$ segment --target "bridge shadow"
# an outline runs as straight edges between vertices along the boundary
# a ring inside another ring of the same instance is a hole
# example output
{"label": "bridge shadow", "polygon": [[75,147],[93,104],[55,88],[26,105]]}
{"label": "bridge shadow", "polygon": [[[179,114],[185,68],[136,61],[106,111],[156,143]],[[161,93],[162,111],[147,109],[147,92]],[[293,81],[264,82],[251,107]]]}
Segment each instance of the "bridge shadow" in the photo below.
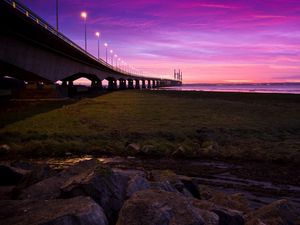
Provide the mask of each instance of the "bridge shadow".
{"label": "bridge shadow", "polygon": [[39,114],[51,111],[62,107],[65,105],[69,105],[74,103],[79,100],[75,100],[53,101],[29,101],[23,100],[25,101],[3,100],[5,101],[0,101],[0,128],[2,128],[8,125],[25,119],[36,115]]}
{"label": "bridge shadow", "polygon": [[34,116],[40,114],[55,110],[63,107],[69,105],[76,103],[84,98],[93,98],[110,93],[109,91],[104,91],[101,93],[96,94],[92,94],[79,95],[69,99],[58,100],[18,100],[0,99],[0,129],[8,125]]}

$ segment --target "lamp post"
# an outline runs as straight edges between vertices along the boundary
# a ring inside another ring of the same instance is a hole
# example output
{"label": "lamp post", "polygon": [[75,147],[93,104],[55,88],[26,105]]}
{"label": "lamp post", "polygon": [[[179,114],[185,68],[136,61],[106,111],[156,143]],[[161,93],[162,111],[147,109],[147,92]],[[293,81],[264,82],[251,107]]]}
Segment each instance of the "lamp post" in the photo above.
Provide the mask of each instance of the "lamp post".
{"label": "lamp post", "polygon": [[111,56],[111,64],[113,67],[113,50],[110,50]]}
{"label": "lamp post", "polygon": [[117,66],[117,60],[118,55],[116,54],[113,56],[116,58],[115,62],[116,60],[116,68]]}
{"label": "lamp post", "polygon": [[106,49],[106,64],[107,62],[107,48],[108,44],[106,43],[104,43],[104,45]]}
{"label": "lamp post", "polygon": [[100,36],[100,32],[96,32],[95,35],[97,36],[98,42],[98,61],[100,58],[100,49],[99,42]]}
{"label": "lamp post", "polygon": [[85,51],[87,51],[87,30],[86,26],[87,14],[86,12],[82,12],[81,15],[81,16],[84,20],[85,26]]}
{"label": "lamp post", "polygon": [[56,0],[56,31],[58,32],[59,28],[58,19],[59,13],[58,10],[59,12],[58,4],[58,0]]}

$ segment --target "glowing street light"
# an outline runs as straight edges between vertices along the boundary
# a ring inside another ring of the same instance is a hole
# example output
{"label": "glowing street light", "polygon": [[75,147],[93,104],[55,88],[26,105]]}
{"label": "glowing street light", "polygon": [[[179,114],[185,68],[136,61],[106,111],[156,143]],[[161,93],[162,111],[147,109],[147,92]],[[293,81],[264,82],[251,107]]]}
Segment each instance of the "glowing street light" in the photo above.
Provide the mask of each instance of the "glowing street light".
{"label": "glowing street light", "polygon": [[87,30],[86,26],[87,14],[86,12],[81,12],[81,16],[84,20],[85,26],[85,51],[87,51]]}
{"label": "glowing street light", "polygon": [[111,56],[111,64],[113,67],[113,50],[110,50]]}
{"label": "glowing street light", "polygon": [[106,49],[106,64],[107,62],[107,48],[108,44],[106,43],[104,43],[104,45]]}
{"label": "glowing street light", "polygon": [[95,35],[97,36],[98,42],[98,61],[100,58],[100,49],[99,42],[100,36],[100,32],[96,32]]}

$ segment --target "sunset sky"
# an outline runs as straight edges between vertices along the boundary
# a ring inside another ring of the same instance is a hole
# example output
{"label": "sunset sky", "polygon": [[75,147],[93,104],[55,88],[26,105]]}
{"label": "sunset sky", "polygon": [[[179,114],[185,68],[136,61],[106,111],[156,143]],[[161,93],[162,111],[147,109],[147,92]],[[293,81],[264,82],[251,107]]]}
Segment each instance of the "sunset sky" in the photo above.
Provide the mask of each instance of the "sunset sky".
{"label": "sunset sky", "polygon": [[[97,40],[95,34],[96,30],[101,32],[101,57],[104,58],[105,49],[103,45],[104,42],[129,64],[145,72],[172,75],[174,69],[182,69],[184,83],[210,82],[300,82],[300,0],[294,0],[205,0],[132,0],[128,1],[124,0],[59,0],[59,21],[60,31],[82,47],[84,46],[84,24],[80,14],[82,10],[88,13],[87,21],[88,37],[88,51],[97,56]],[[55,0],[22,0],[31,9],[50,23],[55,25]]]}

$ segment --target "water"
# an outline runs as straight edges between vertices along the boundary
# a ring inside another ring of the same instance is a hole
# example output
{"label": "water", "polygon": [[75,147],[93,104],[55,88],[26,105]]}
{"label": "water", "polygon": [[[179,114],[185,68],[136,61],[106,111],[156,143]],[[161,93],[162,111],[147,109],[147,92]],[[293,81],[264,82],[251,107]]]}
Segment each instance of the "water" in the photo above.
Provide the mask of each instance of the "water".
{"label": "water", "polygon": [[300,83],[270,83],[272,84],[266,83],[262,84],[183,84],[182,86],[170,87],[163,88],[164,90],[168,90],[191,91],[202,91],[223,92],[239,92],[262,93],[275,93],[296,94],[300,94]]}

